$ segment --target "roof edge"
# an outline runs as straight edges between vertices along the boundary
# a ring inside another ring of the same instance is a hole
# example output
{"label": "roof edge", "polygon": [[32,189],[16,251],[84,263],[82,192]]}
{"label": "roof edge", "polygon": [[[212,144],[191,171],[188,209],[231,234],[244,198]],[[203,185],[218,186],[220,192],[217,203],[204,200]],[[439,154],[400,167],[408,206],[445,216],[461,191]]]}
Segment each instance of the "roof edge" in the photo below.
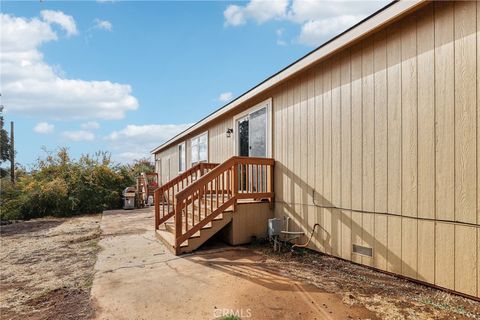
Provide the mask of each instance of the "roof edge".
{"label": "roof edge", "polygon": [[191,126],[150,151],[151,154],[155,154],[169,147],[181,138],[198,129],[206,125],[220,116],[228,112],[233,110],[242,103],[260,94],[300,72],[304,69],[318,62],[324,58],[360,39],[371,32],[392,21],[419,8],[423,4],[428,2],[428,0],[409,0],[401,1],[395,0],[326,42],[266,79],[242,94],[230,102],[208,115]]}

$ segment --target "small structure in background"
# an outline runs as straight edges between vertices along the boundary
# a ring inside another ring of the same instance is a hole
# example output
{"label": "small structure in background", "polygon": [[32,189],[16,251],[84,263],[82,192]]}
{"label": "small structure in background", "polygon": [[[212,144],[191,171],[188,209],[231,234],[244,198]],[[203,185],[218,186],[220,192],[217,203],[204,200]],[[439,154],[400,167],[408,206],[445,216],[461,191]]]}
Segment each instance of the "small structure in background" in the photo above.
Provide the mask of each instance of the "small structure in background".
{"label": "small structure in background", "polygon": [[135,187],[128,187],[124,189],[123,194],[124,203],[123,205],[123,209],[128,210],[135,209],[135,205],[136,189]]}
{"label": "small structure in background", "polygon": [[146,173],[142,172],[138,178],[137,176],[137,186],[136,190],[138,203],[138,207],[142,208],[153,204],[153,200],[154,192],[158,187],[158,174],[153,172],[148,172]]}

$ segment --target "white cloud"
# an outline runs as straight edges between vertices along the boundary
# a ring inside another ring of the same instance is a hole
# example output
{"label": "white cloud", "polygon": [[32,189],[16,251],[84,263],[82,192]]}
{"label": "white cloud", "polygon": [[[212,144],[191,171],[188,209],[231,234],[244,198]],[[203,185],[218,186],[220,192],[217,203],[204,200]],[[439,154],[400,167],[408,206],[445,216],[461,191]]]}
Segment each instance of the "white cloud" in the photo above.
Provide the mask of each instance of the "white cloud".
{"label": "white cloud", "polygon": [[78,130],[76,131],[64,131],[62,134],[63,137],[69,140],[76,141],[76,142],[81,141],[91,141],[95,139],[95,135],[92,132],[84,130]]}
{"label": "white cloud", "polygon": [[48,134],[53,132],[54,130],[54,125],[46,122],[41,122],[37,124],[33,129],[36,133],[43,134]]}
{"label": "white cloud", "polygon": [[113,132],[104,138],[112,149],[113,157],[116,161],[126,162],[145,157],[149,157],[151,150],[191,126],[191,124],[151,124],[149,125],[128,125],[121,130]]}
{"label": "white cloud", "polygon": [[238,26],[244,24],[245,24],[246,20],[245,13],[244,15],[244,10],[242,7],[235,5],[231,5],[227,7],[228,8],[224,11],[225,25]]}
{"label": "white cloud", "polygon": [[46,10],[42,10],[41,15],[44,21],[45,21],[49,24],[57,24],[61,27],[66,31],[68,36],[77,35],[78,31],[76,27],[76,24],[72,16],[67,15],[60,11]]}
{"label": "white cloud", "polygon": [[112,31],[112,24],[108,20],[104,20],[96,19],[94,20],[95,26],[95,28],[102,29],[100,30]]}
{"label": "white cloud", "polygon": [[288,4],[288,0],[278,0],[274,1],[268,0],[252,0],[245,6],[229,5],[224,12],[225,25],[229,26],[238,26],[246,23],[246,21],[250,19],[255,21],[260,24],[272,19],[277,19],[285,16]]}
{"label": "white cloud", "polygon": [[[126,112],[138,109],[138,100],[130,94],[132,90],[129,85],[116,83],[108,81],[89,81],[78,79],[69,79],[62,76],[61,67],[49,65],[44,60],[43,55],[38,48],[44,43],[58,39],[58,34],[50,27],[54,20],[61,20],[60,18],[47,14],[49,21],[43,21],[37,18],[28,19],[21,17],[15,17],[8,14],[0,14],[0,24],[2,31],[0,35],[0,44],[2,49],[0,53],[0,65],[2,80],[2,93],[3,103],[7,106],[5,111],[18,114],[39,115],[53,119],[118,119],[123,118]],[[73,32],[66,22],[62,22],[66,29]]]}
{"label": "white cloud", "polygon": [[284,46],[288,43],[282,38],[284,37],[285,29],[284,28],[280,28],[276,30],[277,39],[276,44],[282,46]]}
{"label": "white cloud", "polygon": [[224,102],[224,103],[229,101],[232,100],[233,96],[233,93],[231,92],[224,92],[220,94],[218,98],[219,101]]}
{"label": "white cloud", "polygon": [[[224,12],[225,25],[230,26],[239,26],[245,24],[250,20],[262,23],[272,20],[280,20],[300,25],[301,31],[298,37],[297,42],[312,46],[316,46],[324,42],[336,34],[340,33],[375,11],[386,5],[389,1],[384,0],[372,1],[365,0],[355,1],[338,1],[332,0],[328,1],[308,0],[282,0],[278,1],[252,0],[244,6],[232,5],[228,6]],[[286,46],[287,42],[282,38],[283,34],[282,28],[276,31],[277,37],[277,44]]]}
{"label": "white cloud", "polygon": [[99,129],[100,128],[100,124],[98,122],[94,121],[89,121],[81,124],[81,128],[87,130]]}
{"label": "white cloud", "polygon": [[325,19],[310,21],[307,22],[302,26],[300,34],[298,38],[299,42],[305,44],[312,46],[317,46],[326,41],[328,37],[334,34],[345,30],[359,21],[364,17],[362,16],[344,15]]}

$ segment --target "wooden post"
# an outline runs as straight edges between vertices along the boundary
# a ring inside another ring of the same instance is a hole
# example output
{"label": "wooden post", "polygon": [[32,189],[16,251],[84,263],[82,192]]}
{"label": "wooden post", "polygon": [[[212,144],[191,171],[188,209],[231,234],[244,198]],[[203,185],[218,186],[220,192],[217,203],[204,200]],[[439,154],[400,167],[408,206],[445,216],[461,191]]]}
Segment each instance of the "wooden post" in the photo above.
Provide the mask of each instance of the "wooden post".
{"label": "wooden post", "polygon": [[[274,192],[274,162],[271,166],[270,164],[270,171],[269,169],[270,177],[269,182],[270,186],[268,187],[268,191],[270,192]],[[270,200],[270,208],[273,209],[275,200],[274,195]]]}
{"label": "wooden post", "polygon": [[158,189],[154,191],[154,197],[155,215],[155,229],[157,229],[159,228],[160,212],[160,193]]}
{"label": "wooden post", "polygon": [[10,123],[10,169],[11,180],[14,185],[15,182],[15,158],[14,139],[14,123],[12,120]]}
{"label": "wooden post", "polygon": [[[236,197],[238,193],[238,182],[239,184],[238,177],[238,167],[237,162],[234,162],[233,166],[232,167],[233,173],[232,171],[233,177],[233,182],[232,191],[233,197]],[[235,213],[236,210],[236,207],[237,201],[234,201],[233,208]]]}
{"label": "wooden post", "polygon": [[178,200],[175,209],[175,249],[177,256],[180,252],[180,247],[181,243],[179,242],[179,238],[181,237],[183,232],[182,227],[182,208],[183,200],[181,200],[178,204]]}

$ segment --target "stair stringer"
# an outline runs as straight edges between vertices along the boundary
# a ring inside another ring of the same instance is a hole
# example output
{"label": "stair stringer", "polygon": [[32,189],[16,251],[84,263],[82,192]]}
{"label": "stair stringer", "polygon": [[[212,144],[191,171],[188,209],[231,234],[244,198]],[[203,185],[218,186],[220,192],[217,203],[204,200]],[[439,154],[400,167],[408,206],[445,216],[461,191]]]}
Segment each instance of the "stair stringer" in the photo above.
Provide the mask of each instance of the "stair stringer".
{"label": "stair stringer", "polygon": [[177,250],[179,254],[192,252],[193,251],[200,247],[200,246],[226,226],[226,225],[232,221],[232,217],[233,211],[225,211],[221,213],[223,217],[222,219],[215,219],[211,221],[211,226],[204,228],[200,229],[200,235],[191,237],[187,241],[187,245],[182,244],[182,246]]}

